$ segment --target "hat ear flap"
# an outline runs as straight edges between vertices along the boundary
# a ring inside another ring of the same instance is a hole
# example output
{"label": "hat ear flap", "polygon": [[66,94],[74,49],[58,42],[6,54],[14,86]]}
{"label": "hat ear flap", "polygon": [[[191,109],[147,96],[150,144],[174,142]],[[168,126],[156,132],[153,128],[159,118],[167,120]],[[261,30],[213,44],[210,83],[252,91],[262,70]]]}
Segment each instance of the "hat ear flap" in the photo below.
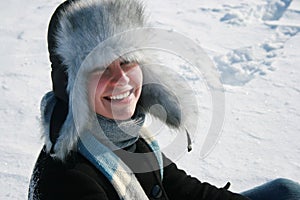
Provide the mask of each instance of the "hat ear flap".
{"label": "hat ear flap", "polygon": [[142,107],[145,111],[158,118],[169,126],[172,127],[179,128],[181,124],[181,111],[179,102],[176,96],[172,93],[164,86],[160,84],[154,83],[150,83],[143,86],[141,96],[139,100],[138,105]]}

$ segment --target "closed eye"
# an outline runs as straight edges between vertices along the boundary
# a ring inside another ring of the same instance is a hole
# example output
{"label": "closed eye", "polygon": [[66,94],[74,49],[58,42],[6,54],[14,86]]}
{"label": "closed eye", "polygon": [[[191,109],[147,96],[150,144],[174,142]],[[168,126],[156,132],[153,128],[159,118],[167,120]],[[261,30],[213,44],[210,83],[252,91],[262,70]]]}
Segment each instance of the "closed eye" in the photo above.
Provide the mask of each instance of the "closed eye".
{"label": "closed eye", "polygon": [[123,65],[125,65],[132,63],[131,62],[127,60],[122,59],[120,62],[121,67]]}
{"label": "closed eye", "polygon": [[138,66],[137,62],[133,61],[131,61],[121,58],[120,63],[120,65],[124,72],[127,72],[133,68],[137,66]]}

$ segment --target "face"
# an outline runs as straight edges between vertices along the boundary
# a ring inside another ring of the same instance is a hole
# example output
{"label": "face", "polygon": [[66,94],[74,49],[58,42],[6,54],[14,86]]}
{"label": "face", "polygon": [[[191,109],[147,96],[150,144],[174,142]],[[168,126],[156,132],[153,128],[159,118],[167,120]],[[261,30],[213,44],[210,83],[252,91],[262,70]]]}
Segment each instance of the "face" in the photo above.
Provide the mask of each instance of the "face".
{"label": "face", "polygon": [[121,120],[125,120],[130,118],[134,113],[138,99],[139,99],[141,92],[143,76],[140,67],[137,63],[131,62],[126,62],[121,59],[118,59],[112,63],[104,70],[91,73],[88,85],[88,90],[90,102],[92,107],[95,112],[105,117],[112,119]]}

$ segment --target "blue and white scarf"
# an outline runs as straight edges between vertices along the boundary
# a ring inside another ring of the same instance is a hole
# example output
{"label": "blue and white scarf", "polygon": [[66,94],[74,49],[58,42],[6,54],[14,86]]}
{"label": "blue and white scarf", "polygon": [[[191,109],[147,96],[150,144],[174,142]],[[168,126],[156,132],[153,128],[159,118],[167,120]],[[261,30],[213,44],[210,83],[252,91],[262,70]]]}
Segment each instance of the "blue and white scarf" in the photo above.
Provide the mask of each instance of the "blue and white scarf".
{"label": "blue and white scarf", "polygon": [[[104,174],[111,183],[117,192],[121,200],[130,200],[134,199],[143,200],[148,200],[148,198],[137,179],[134,173],[114,152],[110,149],[104,145],[91,133],[85,133],[80,139],[78,143],[78,151],[94,165],[100,171]],[[154,137],[150,135],[148,131],[139,131],[141,136],[147,143],[152,150],[156,157],[158,161],[160,169],[161,177],[163,177],[163,164],[162,155],[157,142]]]}

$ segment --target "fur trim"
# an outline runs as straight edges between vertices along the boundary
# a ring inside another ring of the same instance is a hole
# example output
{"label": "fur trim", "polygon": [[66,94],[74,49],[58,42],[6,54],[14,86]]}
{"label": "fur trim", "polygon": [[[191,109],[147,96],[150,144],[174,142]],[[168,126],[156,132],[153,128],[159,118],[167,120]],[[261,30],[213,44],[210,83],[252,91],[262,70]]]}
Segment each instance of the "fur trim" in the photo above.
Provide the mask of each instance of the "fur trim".
{"label": "fur trim", "polygon": [[43,128],[43,136],[45,139],[45,143],[47,151],[50,151],[52,146],[52,144],[50,140],[50,132],[49,134],[50,127],[50,123],[51,117],[56,101],[56,99],[53,92],[47,92],[43,97],[41,101],[40,107],[41,117],[41,124]]}
{"label": "fur trim", "polygon": [[[67,66],[68,81],[67,90],[69,97],[69,112],[54,147],[54,156],[62,160],[76,145],[78,140],[79,134],[93,127],[92,123],[94,114],[89,107],[88,97],[86,88],[88,76],[93,70],[106,66],[120,56],[124,57],[131,62],[133,60],[139,62],[141,66],[148,61],[149,56],[144,52],[137,50],[147,42],[147,36],[133,35],[129,30],[145,27],[146,22],[143,5],[139,2],[135,0],[77,0],[60,13],[58,30],[55,36],[58,44],[55,53],[61,57],[64,65]],[[150,84],[143,87],[142,94],[139,103],[144,109],[168,124],[172,127],[180,128],[181,124],[181,111],[179,102],[176,97],[166,87],[155,84]],[[42,102],[43,125],[45,128],[45,134],[47,150],[50,151],[52,145],[49,138],[49,123],[52,110],[50,108],[55,98],[53,94],[47,94]],[[143,74],[146,81],[148,75],[154,73],[148,68]],[[162,112],[158,109],[150,109],[159,104],[164,108],[165,112]]]}
{"label": "fur trim", "polygon": [[143,91],[139,100],[139,104],[145,109],[145,111],[160,119],[167,124],[171,126],[176,128],[180,127],[181,119],[181,112],[179,102],[176,97],[176,96],[169,92],[165,86],[154,83],[150,84],[148,84],[143,86]]}

